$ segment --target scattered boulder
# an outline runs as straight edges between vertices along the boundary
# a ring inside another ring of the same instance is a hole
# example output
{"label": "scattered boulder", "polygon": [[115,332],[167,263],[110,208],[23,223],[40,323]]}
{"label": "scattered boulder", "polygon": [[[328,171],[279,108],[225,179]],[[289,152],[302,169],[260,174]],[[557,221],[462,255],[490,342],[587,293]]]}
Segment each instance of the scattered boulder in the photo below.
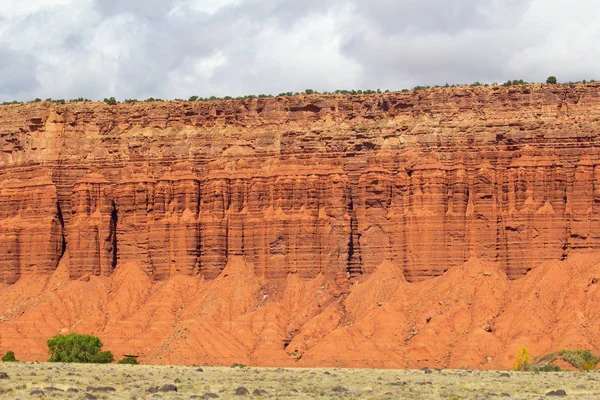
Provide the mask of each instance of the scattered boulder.
{"label": "scattered boulder", "polygon": [[340,385],[338,385],[332,388],[333,393],[334,392],[343,393],[350,391],[349,390]]}
{"label": "scattered boulder", "polygon": [[177,392],[178,389],[176,385],[172,384],[164,384],[159,390],[162,392],[169,392],[173,391]]}
{"label": "scattered boulder", "polygon": [[252,393],[253,396],[263,396],[263,395],[267,394],[266,390],[260,389],[255,389]]}
{"label": "scattered boulder", "polygon": [[146,390],[149,393],[157,393],[159,390],[159,388],[155,386],[153,387],[151,387]]}
{"label": "scattered boulder", "polygon": [[561,397],[567,396],[567,395],[566,391],[562,389],[557,389],[559,390],[554,390],[547,393],[546,392],[546,396],[550,396]]}
{"label": "scattered boulder", "polygon": [[201,368],[198,368],[197,367],[196,372],[203,372],[205,371]]}
{"label": "scattered boulder", "polygon": [[45,392],[42,390],[41,390],[37,389],[39,390],[34,390],[29,393],[32,396],[38,396],[42,397],[45,396]]}
{"label": "scattered boulder", "polygon": [[106,386],[102,387],[98,387],[88,386],[86,389],[87,392],[101,392],[105,393],[112,392],[116,392],[116,389],[113,387]]}
{"label": "scattered boulder", "polygon": [[235,391],[235,395],[239,395],[239,396],[243,395],[247,395],[249,394],[249,390],[246,388],[242,386],[239,386]]}
{"label": "scattered boulder", "polygon": [[67,389],[67,392],[70,393],[78,393],[79,391],[79,389],[75,388],[71,388]]}
{"label": "scattered boulder", "polygon": [[421,367],[421,371],[422,371],[427,374],[433,373],[432,372],[431,368],[430,370],[427,366],[422,368]]}
{"label": "scattered boulder", "polygon": [[84,398],[84,399],[89,400],[97,400],[97,397],[89,393],[85,393]]}
{"label": "scattered boulder", "polygon": [[3,372],[0,372],[0,379],[10,379],[10,378],[7,373]]}
{"label": "scattered boulder", "polygon": [[504,378],[509,378],[512,376],[508,373],[504,372],[502,373],[501,374],[500,372],[499,377]]}
{"label": "scattered boulder", "polygon": [[174,381],[174,383],[181,383],[181,382],[179,378],[176,378]]}
{"label": "scattered boulder", "polygon": [[201,397],[204,399],[217,399],[221,397],[216,394],[211,392],[207,392]]}

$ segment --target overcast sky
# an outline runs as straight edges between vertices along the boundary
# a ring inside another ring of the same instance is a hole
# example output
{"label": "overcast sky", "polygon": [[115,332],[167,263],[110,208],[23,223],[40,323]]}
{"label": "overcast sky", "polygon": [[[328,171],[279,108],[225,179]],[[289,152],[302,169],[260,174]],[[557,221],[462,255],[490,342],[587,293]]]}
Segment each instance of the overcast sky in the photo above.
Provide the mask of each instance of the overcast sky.
{"label": "overcast sky", "polygon": [[194,0],[0,0],[0,101],[40,98],[110,97],[143,99],[148,97],[177,98],[254,94],[274,94],[311,88],[322,92],[340,89],[398,89],[447,83],[500,82],[510,79],[544,82],[548,75],[556,75],[560,81],[600,78],[600,1],[594,0]]}

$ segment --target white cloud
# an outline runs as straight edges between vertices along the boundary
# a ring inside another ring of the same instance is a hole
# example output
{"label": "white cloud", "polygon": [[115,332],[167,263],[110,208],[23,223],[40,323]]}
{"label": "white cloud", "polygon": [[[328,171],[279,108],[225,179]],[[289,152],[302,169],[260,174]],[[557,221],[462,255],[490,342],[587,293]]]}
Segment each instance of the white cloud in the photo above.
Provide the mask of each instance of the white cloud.
{"label": "white cloud", "polygon": [[227,59],[224,55],[222,51],[218,51],[209,57],[203,58],[195,62],[194,64],[196,75],[201,77],[205,79],[210,79],[214,75],[217,70],[227,64]]}
{"label": "white cloud", "polygon": [[600,79],[600,24],[596,23],[600,3],[590,0],[571,0],[567,7],[562,0],[448,0],[303,0],[174,0],[168,3],[158,0],[4,0],[0,13],[0,66],[4,74],[0,100],[27,99],[38,97],[87,97],[99,99],[110,96],[125,98],[241,95],[313,89],[321,91],[342,88],[398,89],[426,84],[465,83],[476,81],[500,82],[509,79],[543,80],[550,74],[562,80]]}
{"label": "white cloud", "polygon": [[17,17],[21,17],[33,14],[49,8],[68,5],[74,2],[74,0],[3,0],[4,3],[0,9],[0,16],[10,17],[12,18]]}
{"label": "white cloud", "polygon": [[190,10],[197,11],[211,15],[226,7],[231,6],[235,6],[241,4],[243,0],[186,0],[176,4],[175,4],[171,10],[170,15],[181,15],[186,13],[190,11]]}
{"label": "white cloud", "polygon": [[[253,64],[250,69],[251,73],[265,88],[282,91],[299,91],[309,88],[321,90],[333,90],[345,87],[354,87],[360,82],[361,67],[359,62],[347,57],[342,53],[341,46],[344,38],[342,31],[348,28],[352,21],[352,7],[339,7],[326,14],[310,13],[290,27],[282,27],[275,24],[266,24],[256,38],[256,52]],[[267,82],[273,78],[276,85]]]}

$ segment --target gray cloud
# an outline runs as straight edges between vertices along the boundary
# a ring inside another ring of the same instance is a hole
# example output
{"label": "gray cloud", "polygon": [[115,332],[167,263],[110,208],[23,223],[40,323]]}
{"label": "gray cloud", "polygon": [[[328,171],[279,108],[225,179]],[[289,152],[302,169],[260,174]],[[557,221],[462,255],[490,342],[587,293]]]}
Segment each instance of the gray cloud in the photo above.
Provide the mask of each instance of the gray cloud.
{"label": "gray cloud", "polygon": [[14,98],[22,94],[34,91],[38,85],[36,73],[36,58],[29,54],[0,47],[0,93],[13,94]]}
{"label": "gray cloud", "polygon": [[80,96],[97,99],[110,96],[126,98],[242,95],[288,91],[366,88],[397,89],[444,83],[499,82],[509,79],[544,80],[547,75],[557,75],[560,80],[591,79],[600,68],[600,26],[595,21],[600,5],[592,0],[572,0],[567,8],[561,0],[353,0],[177,0],[169,2],[157,0],[12,0],[13,6],[0,9],[0,101],[38,97],[71,98]]}

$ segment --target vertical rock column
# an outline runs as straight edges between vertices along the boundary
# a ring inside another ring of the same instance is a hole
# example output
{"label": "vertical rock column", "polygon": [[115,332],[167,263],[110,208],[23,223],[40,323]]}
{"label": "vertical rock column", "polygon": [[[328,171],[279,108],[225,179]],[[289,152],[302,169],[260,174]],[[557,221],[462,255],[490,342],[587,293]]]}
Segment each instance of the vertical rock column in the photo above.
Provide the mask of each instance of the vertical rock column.
{"label": "vertical rock column", "polygon": [[116,231],[118,248],[117,249],[118,263],[120,264],[132,261],[138,262],[149,275],[153,276],[154,271],[149,249],[151,213],[153,209],[153,198],[155,181],[141,174],[134,174],[123,179],[115,185],[114,194],[118,222]]}
{"label": "vertical rock column", "polygon": [[447,204],[447,188],[445,171],[440,164],[434,161],[426,161],[414,167],[410,176],[410,184],[409,209],[406,221],[406,268],[405,275],[408,281],[418,281],[440,275],[447,270],[446,220]]}
{"label": "vertical rock column", "polygon": [[391,259],[391,239],[398,227],[394,222],[389,213],[391,207],[393,182],[392,178],[385,170],[372,170],[362,174],[359,181],[359,189],[360,195],[357,199],[357,213],[360,238],[361,255],[365,273],[371,273],[380,263]]}
{"label": "vertical rock column", "polygon": [[197,272],[198,266],[199,242],[199,229],[198,218],[200,195],[200,179],[191,172],[180,171],[160,178],[157,182],[154,195],[154,205],[150,227],[150,233],[149,250],[152,261],[154,273],[154,278],[160,280],[176,274],[193,275]]}
{"label": "vertical rock column", "polygon": [[466,226],[467,214],[467,210],[469,203],[469,197],[470,187],[467,173],[463,164],[459,164],[451,168],[447,171],[448,177],[448,209],[446,215],[446,247],[448,254],[447,262],[449,267],[460,265],[468,259],[469,253],[469,245],[470,241]]}
{"label": "vertical rock column", "polygon": [[116,231],[117,215],[114,202],[112,201],[110,184],[99,174],[90,174],[78,182],[74,187],[71,202],[72,216],[68,224],[68,230],[70,266],[70,278],[75,279],[85,275],[100,275],[107,276],[111,274],[116,265]]}
{"label": "vertical rock column", "polygon": [[22,178],[1,180],[0,187],[0,281],[6,283],[15,283],[21,275],[33,274],[50,274],[55,270],[64,252],[63,233],[63,226],[60,215],[56,190],[49,174],[42,171],[32,176],[28,174]]}
{"label": "vertical rock column", "polygon": [[228,210],[230,201],[228,180],[220,178],[216,178],[203,181],[200,187],[200,212],[199,216],[200,226],[200,272],[208,279],[212,279],[216,278],[225,266],[227,262],[228,254],[228,241],[226,211]]}
{"label": "vertical rock column", "polygon": [[324,188],[325,218],[321,219],[321,224],[322,248],[321,247],[322,258],[321,262],[324,274],[329,278],[340,276],[341,278],[345,279],[347,274],[349,243],[348,239],[351,233],[350,220],[350,215],[348,214],[349,200],[349,186],[347,176],[340,174],[333,174],[328,176]]}
{"label": "vertical rock column", "polygon": [[474,256],[480,259],[491,261],[495,261],[498,254],[497,244],[498,240],[496,184],[496,177],[495,170],[488,164],[475,172],[467,206],[466,217],[468,221],[469,237],[469,256]]}

